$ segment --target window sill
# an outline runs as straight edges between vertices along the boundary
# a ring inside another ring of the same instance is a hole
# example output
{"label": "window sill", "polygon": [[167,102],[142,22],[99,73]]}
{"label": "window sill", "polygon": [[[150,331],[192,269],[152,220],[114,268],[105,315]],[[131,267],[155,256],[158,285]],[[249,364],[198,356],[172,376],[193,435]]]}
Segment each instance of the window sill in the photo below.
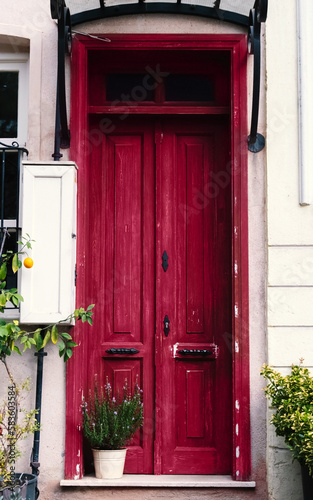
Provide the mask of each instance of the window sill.
{"label": "window sill", "polygon": [[256,485],[255,481],[236,481],[232,480],[231,476],[222,476],[214,475],[210,476],[202,475],[138,475],[124,474],[122,478],[118,479],[98,479],[93,476],[86,476],[81,479],[65,479],[60,482],[60,486],[95,487],[139,487],[178,488],[255,488]]}

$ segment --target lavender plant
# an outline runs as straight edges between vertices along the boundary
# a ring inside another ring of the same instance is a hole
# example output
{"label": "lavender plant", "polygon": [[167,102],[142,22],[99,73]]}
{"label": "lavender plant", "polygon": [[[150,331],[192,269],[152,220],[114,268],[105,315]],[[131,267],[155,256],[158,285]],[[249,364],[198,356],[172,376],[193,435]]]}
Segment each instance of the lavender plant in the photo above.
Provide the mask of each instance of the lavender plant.
{"label": "lavender plant", "polygon": [[84,400],[82,404],[83,424],[83,432],[92,449],[109,450],[115,450],[124,448],[131,440],[135,433],[143,424],[143,404],[141,400],[142,393],[136,381],[132,396],[125,379],[122,396],[119,392],[114,398],[111,385],[106,377],[106,382],[104,386],[99,389],[97,379],[95,381],[94,390],[89,392],[88,401]]}

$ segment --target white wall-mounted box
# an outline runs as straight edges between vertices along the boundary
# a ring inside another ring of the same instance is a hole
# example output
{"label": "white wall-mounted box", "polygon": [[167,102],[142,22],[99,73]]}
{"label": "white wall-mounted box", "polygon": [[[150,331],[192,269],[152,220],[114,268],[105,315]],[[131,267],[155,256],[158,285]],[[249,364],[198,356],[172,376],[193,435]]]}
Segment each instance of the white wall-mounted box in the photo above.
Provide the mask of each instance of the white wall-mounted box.
{"label": "white wall-mounted box", "polygon": [[23,162],[22,187],[22,235],[28,233],[34,241],[28,255],[35,261],[32,269],[21,268],[21,294],[24,298],[20,312],[20,322],[26,324],[49,324],[63,320],[71,314],[75,307],[75,271],[76,249],[76,222],[77,168],[75,162]]}

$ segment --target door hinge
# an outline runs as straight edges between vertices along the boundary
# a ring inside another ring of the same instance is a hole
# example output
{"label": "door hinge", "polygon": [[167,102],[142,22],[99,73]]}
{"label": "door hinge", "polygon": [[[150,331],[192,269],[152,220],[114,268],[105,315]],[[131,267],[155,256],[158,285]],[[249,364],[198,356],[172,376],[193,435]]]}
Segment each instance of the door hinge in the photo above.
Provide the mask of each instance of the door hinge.
{"label": "door hinge", "polygon": [[76,288],[77,280],[77,264],[75,264],[74,279],[74,285]]}

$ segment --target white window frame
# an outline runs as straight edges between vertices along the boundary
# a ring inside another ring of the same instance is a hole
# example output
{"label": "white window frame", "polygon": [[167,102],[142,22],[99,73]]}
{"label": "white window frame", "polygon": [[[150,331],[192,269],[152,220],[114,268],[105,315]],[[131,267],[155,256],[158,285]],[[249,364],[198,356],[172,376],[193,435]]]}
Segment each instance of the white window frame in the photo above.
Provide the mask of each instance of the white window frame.
{"label": "white window frame", "polygon": [[18,86],[18,114],[17,119],[18,133],[17,137],[1,138],[0,136],[0,142],[10,145],[14,141],[18,142],[19,146],[26,146],[28,127],[28,110],[29,88],[29,53],[0,53],[0,72],[15,71],[19,73]]}
{"label": "white window frame", "polygon": [[[0,47],[0,72],[18,72],[19,76],[18,81],[18,99],[17,122],[17,137],[0,137],[0,142],[1,142],[9,146],[14,142],[18,143],[20,147],[25,147],[27,143],[28,129],[29,90],[29,52],[20,52],[16,53],[6,52],[1,52],[1,44]],[[7,307],[1,318],[9,320],[19,318],[20,314],[19,309],[14,309]],[[7,227],[16,225],[16,219],[11,220],[4,220],[4,226]],[[21,222],[21,204],[20,202],[19,211],[19,219]],[[19,275],[17,284],[19,290],[20,284],[20,277]],[[20,180],[20,187],[21,185],[21,178]]]}

